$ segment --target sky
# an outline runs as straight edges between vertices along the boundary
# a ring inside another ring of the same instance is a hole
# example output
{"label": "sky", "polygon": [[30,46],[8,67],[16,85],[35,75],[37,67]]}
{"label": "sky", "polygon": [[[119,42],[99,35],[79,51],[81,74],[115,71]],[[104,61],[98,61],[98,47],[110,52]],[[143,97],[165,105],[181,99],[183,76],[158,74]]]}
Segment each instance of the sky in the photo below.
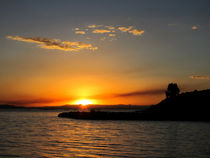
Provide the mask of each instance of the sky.
{"label": "sky", "polygon": [[210,89],[210,8],[210,0],[204,0],[93,0],[38,0],[34,1],[30,0],[0,0],[0,104],[13,104],[27,106],[39,106],[73,104],[80,100],[85,99],[90,101],[94,104],[106,104],[110,105],[121,104],[149,105],[158,103],[165,98],[165,91],[169,83],[177,83],[181,92],[206,89]]}

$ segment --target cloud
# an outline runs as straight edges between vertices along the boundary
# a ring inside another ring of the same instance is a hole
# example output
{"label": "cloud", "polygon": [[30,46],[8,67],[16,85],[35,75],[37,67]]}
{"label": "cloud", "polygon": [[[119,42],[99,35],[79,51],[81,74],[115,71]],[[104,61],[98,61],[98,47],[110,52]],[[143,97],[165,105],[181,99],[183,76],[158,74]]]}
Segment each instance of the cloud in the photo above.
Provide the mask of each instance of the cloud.
{"label": "cloud", "polygon": [[127,27],[118,27],[118,29],[122,32],[126,32],[130,31],[133,27],[134,26],[131,26]]}
{"label": "cloud", "polygon": [[84,31],[75,31],[75,34],[82,34],[83,35],[87,33]]}
{"label": "cloud", "polygon": [[116,28],[113,26],[105,26],[105,28],[107,28],[111,30],[114,30]]}
{"label": "cloud", "polygon": [[136,91],[127,93],[115,94],[115,97],[131,97],[135,96],[150,95],[156,95],[163,94],[165,91],[162,89],[152,89],[154,90],[140,91]]}
{"label": "cloud", "polygon": [[94,25],[89,25],[88,28],[96,28],[98,26]]}
{"label": "cloud", "polygon": [[94,29],[92,33],[102,34],[106,33],[110,33],[111,31],[110,30],[100,29],[95,29],[95,31]]}
{"label": "cloud", "polygon": [[193,76],[190,76],[190,78],[195,79],[210,80],[210,77],[206,76],[195,75],[191,75]]}
{"label": "cloud", "polygon": [[89,98],[98,99],[108,99],[119,98],[124,97],[122,98],[131,97],[135,97],[148,95],[152,96],[150,95],[161,95],[165,93],[165,90],[161,89],[150,89],[152,90],[138,91],[131,92],[125,93],[106,94],[96,95]]}
{"label": "cloud", "polygon": [[126,33],[124,32],[128,32],[136,36],[139,36],[143,34],[144,32],[144,30],[138,29],[133,29],[133,26],[128,26],[130,27],[118,27],[118,28],[120,31]]}
{"label": "cloud", "polygon": [[144,30],[136,29],[132,29],[134,30],[130,30],[129,33],[131,33],[136,36],[139,36],[143,34],[144,32]]}
{"label": "cloud", "polygon": [[92,46],[92,44],[83,43],[83,42],[66,41],[62,41],[58,39],[53,39],[37,37],[31,37],[13,36],[8,36],[5,38],[12,40],[23,41],[21,42],[35,43],[39,44],[38,46],[45,49],[50,49],[66,51],[77,51],[85,49],[90,50],[96,50],[99,48],[97,47]]}
{"label": "cloud", "polygon": [[115,34],[110,34],[107,36],[114,37],[117,35]]}
{"label": "cloud", "polygon": [[197,30],[198,29],[198,25],[193,25],[192,28],[192,30]]}
{"label": "cloud", "polygon": [[100,28],[98,27],[103,28],[105,28],[110,30],[114,30],[116,28],[114,26],[106,25],[108,26],[104,25],[88,25],[88,28],[95,29],[96,28]]}
{"label": "cloud", "polygon": [[75,31],[81,30],[79,28],[75,28],[72,30],[77,30]]}
{"label": "cloud", "polygon": [[3,104],[7,104],[20,105],[24,105],[39,104],[47,104],[61,102],[65,101],[69,101],[71,99],[69,98],[54,99],[50,98],[37,98],[33,99],[26,99],[10,100],[1,100],[0,103]]}
{"label": "cloud", "polygon": [[106,37],[102,37],[103,38],[99,39],[103,41],[106,40]]}
{"label": "cloud", "polygon": [[[131,35],[136,36],[140,36],[146,32],[142,29],[135,28],[135,27],[131,25],[132,26],[122,26],[104,25],[98,25],[92,24],[94,25],[89,25],[85,28],[82,30],[77,27],[74,29],[75,33],[76,34],[80,34],[84,35],[86,34],[91,35],[96,34],[100,34],[100,38],[99,36],[95,37],[98,38],[103,41],[107,40],[111,41],[116,40],[118,39],[114,38],[115,37],[120,33],[129,33]],[[92,37],[94,37],[93,35]],[[110,38],[107,38],[108,37]]]}

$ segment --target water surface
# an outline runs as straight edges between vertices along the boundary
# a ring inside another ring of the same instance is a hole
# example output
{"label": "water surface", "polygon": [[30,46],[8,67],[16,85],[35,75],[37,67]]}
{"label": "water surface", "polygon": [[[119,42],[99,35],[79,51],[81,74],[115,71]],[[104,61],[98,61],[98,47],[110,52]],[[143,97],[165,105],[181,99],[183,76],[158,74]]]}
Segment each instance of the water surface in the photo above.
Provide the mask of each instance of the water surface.
{"label": "water surface", "polygon": [[175,157],[184,158],[207,158],[210,154],[210,123],[196,122],[172,122],[150,121],[107,121],[77,120],[57,117],[59,112],[55,111],[32,111],[28,112],[18,111],[0,111],[0,157],[48,157],[50,158],[59,157],[132,157],[137,158],[142,157],[151,158],[155,158],[159,157],[164,158],[171,158]]}

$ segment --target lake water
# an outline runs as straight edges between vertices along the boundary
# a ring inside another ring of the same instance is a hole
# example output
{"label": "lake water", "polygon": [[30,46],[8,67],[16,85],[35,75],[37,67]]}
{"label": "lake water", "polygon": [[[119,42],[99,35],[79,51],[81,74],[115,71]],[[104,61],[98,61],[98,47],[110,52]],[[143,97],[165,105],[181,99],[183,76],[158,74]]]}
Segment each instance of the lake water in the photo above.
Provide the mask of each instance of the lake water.
{"label": "lake water", "polygon": [[159,157],[164,158],[205,158],[210,157],[210,123],[198,122],[172,122],[150,121],[102,121],[78,120],[62,118],[58,118],[57,116],[59,112],[41,111],[31,112],[15,111],[0,111],[0,157],[16,157],[35,158],[44,157],[48,158],[61,157],[97,157],[118,157],[155,158]]}

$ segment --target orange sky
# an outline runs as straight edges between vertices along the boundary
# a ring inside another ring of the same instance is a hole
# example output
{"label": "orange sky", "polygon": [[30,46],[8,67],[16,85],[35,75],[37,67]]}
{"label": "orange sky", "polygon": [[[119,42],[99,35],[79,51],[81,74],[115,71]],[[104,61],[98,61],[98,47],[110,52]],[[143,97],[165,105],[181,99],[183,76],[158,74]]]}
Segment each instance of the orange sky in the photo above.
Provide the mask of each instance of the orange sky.
{"label": "orange sky", "polygon": [[210,88],[210,57],[209,53],[210,47],[209,43],[210,39],[210,17],[209,2],[205,1],[194,1],[189,3],[182,1],[173,1],[173,3],[165,1],[123,1],[120,3],[117,1],[96,1],[92,2],[86,1],[51,1],[47,0],[43,2],[37,1],[29,3],[25,1],[15,2],[4,1],[0,2],[0,35],[0,104],[14,104],[28,106],[40,106],[74,104],[79,100],[84,99],[90,100],[95,104],[123,104],[148,105],[155,104],[165,98],[164,92],[170,82],[177,83],[181,91],[188,91],[196,89],[206,89]]}
{"label": "orange sky", "polygon": [[[73,104],[77,101],[82,99],[86,99],[90,100],[95,104],[134,104],[143,105],[147,104],[156,103],[161,100],[164,96],[163,89],[154,88],[152,85],[149,86],[142,82],[142,86],[137,79],[137,81],[125,79],[120,79],[121,77],[104,76],[99,78],[95,77],[89,77],[84,75],[78,75],[78,77],[73,79],[70,77],[65,76],[65,78],[36,78],[30,78],[22,80],[15,80],[19,84],[11,85],[4,83],[3,88],[7,89],[8,93],[4,93],[3,97],[5,98],[5,102],[12,104],[20,104],[33,106]],[[152,101],[150,100],[151,96],[154,97]],[[12,81],[6,81],[9,83]],[[8,88],[10,89],[8,92]],[[30,84],[35,83],[37,84]]]}

